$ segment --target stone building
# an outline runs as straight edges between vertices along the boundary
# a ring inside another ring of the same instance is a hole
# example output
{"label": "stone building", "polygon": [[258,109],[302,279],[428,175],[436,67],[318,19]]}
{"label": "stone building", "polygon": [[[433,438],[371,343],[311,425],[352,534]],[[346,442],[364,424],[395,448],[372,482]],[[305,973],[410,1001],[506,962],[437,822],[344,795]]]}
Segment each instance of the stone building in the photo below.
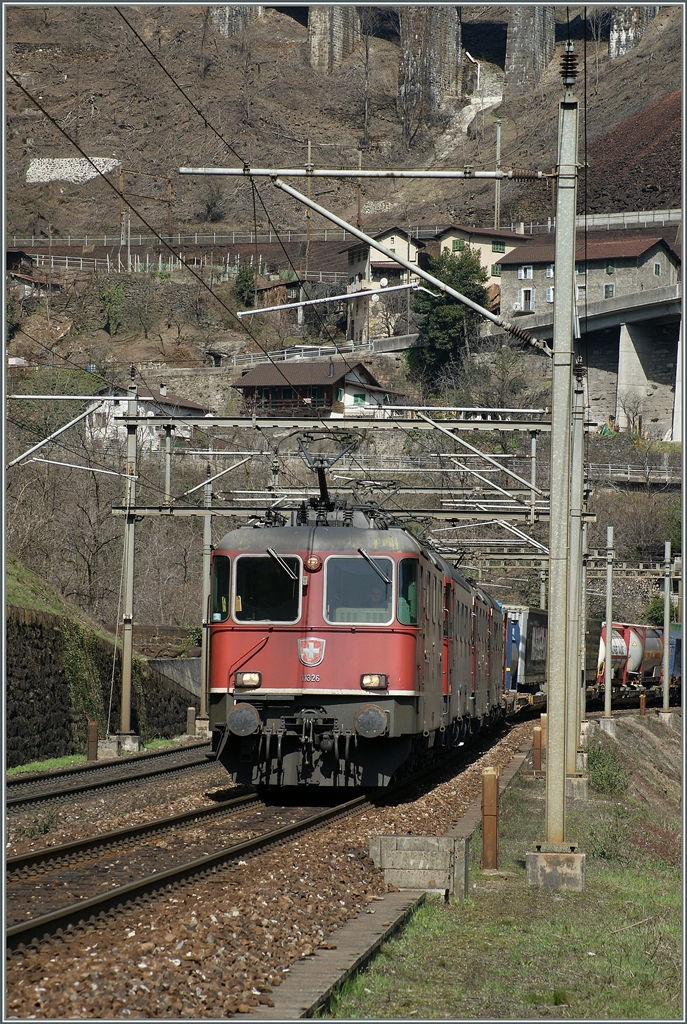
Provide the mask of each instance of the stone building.
{"label": "stone building", "polygon": [[522,247],[529,243],[531,237],[517,232],[506,230],[456,225],[450,225],[431,238],[425,237],[427,255],[434,256],[446,251],[458,253],[467,245],[478,251],[481,263],[489,275],[486,287],[500,285],[501,273],[501,265],[498,261],[518,247]]}
{"label": "stone building", "polygon": [[[605,241],[588,241],[585,253],[584,241],[578,240],[576,255],[576,299],[579,309],[584,302],[594,302],[637,293],[642,291],[676,284],[680,278],[680,263],[676,254],[661,237],[631,237]],[[538,244],[533,240],[526,245],[515,248],[494,262],[501,267],[502,311],[504,315],[537,313],[553,305],[555,284],[554,243]]]}

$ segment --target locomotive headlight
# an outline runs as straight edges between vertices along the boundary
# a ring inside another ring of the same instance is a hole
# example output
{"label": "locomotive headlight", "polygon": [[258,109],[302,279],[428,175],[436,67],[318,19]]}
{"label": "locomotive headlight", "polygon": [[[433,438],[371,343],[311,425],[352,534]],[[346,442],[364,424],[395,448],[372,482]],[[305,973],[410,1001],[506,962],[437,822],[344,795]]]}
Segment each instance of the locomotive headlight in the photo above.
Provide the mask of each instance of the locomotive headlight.
{"label": "locomotive headlight", "polygon": [[308,570],[312,572],[316,572],[320,569],[322,565],[322,561],[319,556],[312,554],[305,560],[305,565]]}
{"label": "locomotive headlight", "polygon": [[237,672],[234,677],[235,686],[241,688],[255,688],[261,686],[261,673],[257,672]]}
{"label": "locomotive headlight", "polygon": [[388,684],[388,677],[384,674],[365,674],[361,676],[361,688],[368,690],[382,690],[387,688]]}

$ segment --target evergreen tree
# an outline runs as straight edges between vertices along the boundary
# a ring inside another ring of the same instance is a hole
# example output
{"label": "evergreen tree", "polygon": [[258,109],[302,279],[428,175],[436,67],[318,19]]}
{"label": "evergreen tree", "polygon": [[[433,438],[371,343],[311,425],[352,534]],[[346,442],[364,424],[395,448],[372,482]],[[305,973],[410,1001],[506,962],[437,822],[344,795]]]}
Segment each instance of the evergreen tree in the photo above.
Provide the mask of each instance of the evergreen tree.
{"label": "evergreen tree", "polygon": [[253,266],[247,262],[241,264],[235,282],[235,292],[237,300],[246,308],[252,308],[254,304],[255,275]]}
{"label": "evergreen tree", "polygon": [[[456,360],[477,340],[482,317],[457,300],[442,292],[436,298],[419,291],[415,297],[413,310],[424,317],[420,331],[421,347],[409,350],[406,357],[409,375],[422,377],[432,385],[436,385],[437,379],[443,367],[452,360]],[[466,246],[461,252],[453,253],[446,250],[438,257],[428,259],[428,269],[431,274],[480,305],[486,306],[487,296],[484,285],[488,279],[487,271],[481,264],[478,251]]]}

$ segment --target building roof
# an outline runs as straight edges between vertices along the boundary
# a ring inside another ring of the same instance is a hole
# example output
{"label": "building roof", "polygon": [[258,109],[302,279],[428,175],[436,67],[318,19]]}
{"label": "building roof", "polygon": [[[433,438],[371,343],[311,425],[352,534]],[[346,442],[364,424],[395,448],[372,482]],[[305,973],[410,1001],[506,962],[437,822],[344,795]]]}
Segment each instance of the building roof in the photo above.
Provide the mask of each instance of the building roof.
{"label": "building roof", "polygon": [[[637,258],[659,243],[664,249],[679,258],[662,237],[631,236],[631,237],[602,240],[588,240],[586,247],[583,240],[578,239],[575,256],[576,260],[584,260],[589,261],[611,259]],[[552,242],[547,244],[528,244],[526,249],[516,248],[493,262],[503,265],[545,263],[549,264],[554,262],[555,246]]]}
{"label": "building roof", "polygon": [[523,233],[514,232],[509,230],[460,225],[450,225],[436,233],[433,238],[439,239],[445,235],[454,233],[458,231],[479,237],[487,237],[516,241],[519,243],[526,242],[533,236],[528,236]]}
{"label": "building roof", "polygon": [[[160,407],[160,414],[167,414],[175,410],[181,409],[196,414],[204,414],[208,412],[208,408],[183,397],[172,393],[168,391],[163,395],[159,389],[139,387],[138,392],[138,400],[147,403],[153,403]],[[100,390],[99,395],[115,393],[126,399],[128,393],[126,388],[117,387],[113,389],[109,388]]]}
{"label": "building roof", "polygon": [[[423,240],[413,236],[411,231],[410,235],[406,229],[396,226],[391,226],[369,237],[379,241],[384,236],[394,232],[405,238],[409,238],[409,241],[418,248],[425,248],[426,244]],[[338,251],[342,253],[360,247],[369,247],[369,243],[357,239],[352,245]]]}
{"label": "building roof", "polygon": [[342,360],[324,360],[322,361],[303,361],[283,364],[263,363],[244,374],[233,386],[239,389],[246,387],[279,386],[323,386],[335,385],[345,378],[346,374],[354,370],[360,373],[372,387],[381,387],[379,383],[361,361],[351,365]]}

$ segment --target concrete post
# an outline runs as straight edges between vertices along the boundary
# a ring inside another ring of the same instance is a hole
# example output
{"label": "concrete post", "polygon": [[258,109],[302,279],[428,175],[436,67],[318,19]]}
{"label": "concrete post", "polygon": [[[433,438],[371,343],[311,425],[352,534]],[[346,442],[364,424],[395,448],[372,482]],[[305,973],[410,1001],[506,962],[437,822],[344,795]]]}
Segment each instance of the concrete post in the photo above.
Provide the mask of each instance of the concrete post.
{"label": "concrete post", "polygon": [[541,713],[540,716],[541,740],[542,749],[545,749],[547,745],[547,713]]}
{"label": "concrete post", "polygon": [[565,806],[566,680],[568,668],[568,585],[573,337],[575,261],[575,225],[578,171],[578,101],[571,91],[577,74],[577,59],[569,43],[561,63],[565,92],[559,111],[555,253],[556,285],[554,306],[551,435],[550,523],[549,536],[549,600],[550,620],[557,628],[548,630],[547,685],[548,726],[546,790],[546,841],[550,844],[563,844],[565,833]]}
{"label": "concrete post", "polygon": [[580,589],[580,678],[581,682],[580,705],[580,722],[586,722],[586,644],[587,622],[587,522],[582,522],[582,555]]}
{"label": "concrete post", "polygon": [[566,774],[576,774],[576,755],[579,738],[580,707],[579,684],[580,620],[580,584],[582,553],[582,509],[584,493],[584,393],[583,382],[586,371],[579,357],[575,369],[576,384],[573,397],[573,429],[570,527],[568,670],[566,701]]}
{"label": "concrete post", "polygon": [[530,502],[530,515],[529,517],[530,525],[533,525],[535,521],[535,509],[537,478],[536,464],[537,448],[537,431],[530,431],[531,443],[531,465],[530,469],[531,477]]}
{"label": "concrete post", "polygon": [[542,560],[541,563],[541,567],[539,571],[540,591],[540,608],[546,610],[547,606],[546,577],[546,561]]}
{"label": "concrete post", "polygon": [[165,424],[165,504],[170,506],[172,502],[171,493],[171,446],[172,424]]}
{"label": "concrete post", "polygon": [[[199,719],[206,724],[208,719],[208,705],[209,631],[208,627],[209,619],[210,584],[210,562],[212,535],[212,518],[209,514],[204,519],[203,562],[201,662],[201,679],[200,710]],[[212,484],[208,478],[204,488],[204,503],[206,508],[212,508]],[[207,477],[211,477],[211,466],[207,465]]]}
{"label": "concrete post", "polygon": [[613,526],[608,526],[607,531],[607,557],[606,580],[606,634],[604,676],[604,719],[611,719],[612,681],[612,648],[613,626],[613,561],[614,553],[613,549],[614,533]]}
{"label": "concrete post", "polygon": [[663,642],[663,711],[665,715],[669,713],[670,656],[670,623],[671,601],[671,542],[666,540],[664,551],[664,609]]}
{"label": "concrete post", "polygon": [[[499,230],[500,226],[501,194],[501,182],[498,176],[495,180],[495,200],[494,223],[495,230]],[[496,163],[495,167],[498,172],[501,168],[501,119],[496,119]]]}
{"label": "concrete post", "polygon": [[[127,479],[125,501],[127,512],[125,520],[123,610],[122,669],[122,684],[120,718],[120,734],[131,734],[131,691],[133,644],[133,600],[134,578],[135,516],[130,510],[136,506],[137,446],[137,424],[127,423],[127,456],[126,469]],[[128,389],[128,399],[127,414],[131,417],[137,416],[137,387],[133,380]]]}
{"label": "concrete post", "polygon": [[535,726],[533,730],[533,768],[534,772],[540,772],[541,770],[542,733],[541,727]]}
{"label": "concrete post", "polygon": [[488,767],[482,771],[482,869],[493,870],[498,869],[498,819],[499,797],[499,783],[498,768]]}
{"label": "concrete post", "polygon": [[675,442],[682,442],[682,334],[681,322],[680,322],[677,347],[674,397],[671,440]]}
{"label": "concrete post", "polygon": [[192,706],[187,708],[187,713],[186,734],[192,736],[196,736],[196,712],[195,707]]}

